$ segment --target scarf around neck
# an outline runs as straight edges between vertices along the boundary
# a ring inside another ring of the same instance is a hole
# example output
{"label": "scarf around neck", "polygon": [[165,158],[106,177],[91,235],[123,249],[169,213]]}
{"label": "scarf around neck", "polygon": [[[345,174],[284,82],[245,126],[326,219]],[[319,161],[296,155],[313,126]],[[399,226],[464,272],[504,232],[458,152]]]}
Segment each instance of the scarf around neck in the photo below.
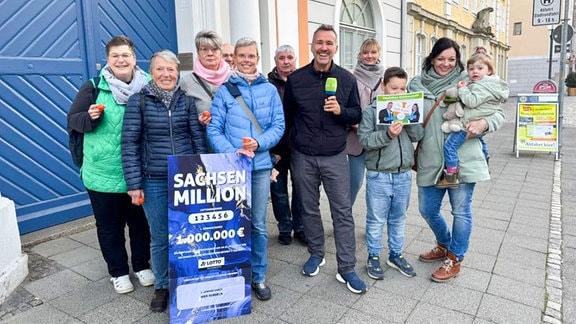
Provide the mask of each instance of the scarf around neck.
{"label": "scarf around neck", "polygon": [[104,77],[109,86],[115,101],[119,104],[125,105],[128,101],[128,99],[131,95],[140,91],[147,83],[147,77],[145,73],[137,66],[134,67],[133,75],[132,79],[130,83],[126,83],[116,78],[113,73],[111,68],[107,65],[105,65],[102,71],[102,77]]}
{"label": "scarf around neck", "polygon": [[218,70],[212,70],[208,69],[203,66],[197,57],[194,64],[193,72],[201,78],[206,81],[213,85],[218,86],[222,85],[226,80],[230,72],[230,66],[223,60],[221,60],[217,69]]}
{"label": "scarf around neck", "polygon": [[415,92],[422,91],[425,97],[431,99],[436,100],[445,90],[454,85],[460,80],[466,77],[466,72],[457,66],[446,76],[441,76],[436,73],[433,67],[427,71],[423,69],[420,75],[410,80],[408,87],[409,92]]}
{"label": "scarf around neck", "polygon": [[368,88],[373,89],[377,87],[383,76],[384,72],[384,68],[379,60],[376,64],[365,64],[359,60],[358,60],[357,64],[354,68],[352,72],[356,77],[358,81],[359,81],[366,85]]}
{"label": "scarf around neck", "polygon": [[162,101],[162,103],[167,107],[165,108],[170,108],[170,105],[174,95],[176,88],[171,91],[169,91],[162,89],[152,80],[148,83],[148,86],[151,91],[156,97]]}
{"label": "scarf around neck", "polygon": [[240,77],[247,81],[248,83],[249,84],[250,84],[256,80],[260,75],[261,74],[257,71],[253,74],[245,74],[240,72],[236,69],[233,69],[232,72],[232,76],[235,77]]}

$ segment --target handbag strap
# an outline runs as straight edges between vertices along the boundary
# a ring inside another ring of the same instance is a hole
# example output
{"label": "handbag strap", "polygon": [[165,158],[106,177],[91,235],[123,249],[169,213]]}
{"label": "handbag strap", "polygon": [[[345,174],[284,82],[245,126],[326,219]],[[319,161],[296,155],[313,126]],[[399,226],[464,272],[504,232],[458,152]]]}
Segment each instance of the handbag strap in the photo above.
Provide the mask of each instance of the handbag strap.
{"label": "handbag strap", "polygon": [[208,88],[204,81],[194,72],[191,73],[194,75],[198,82],[210,98],[210,100],[213,100],[214,95]]}
{"label": "handbag strap", "polygon": [[424,121],[422,125],[423,129],[426,126],[431,116],[434,111],[438,106],[444,99],[446,96],[445,92],[443,95],[439,97],[426,116]]}
{"label": "handbag strap", "polygon": [[261,127],[250,109],[247,105],[242,96],[238,88],[235,84],[232,84],[231,82],[227,82],[224,84],[232,96],[238,101],[240,105],[243,109],[253,125],[258,133],[258,134],[262,134],[263,132]]}

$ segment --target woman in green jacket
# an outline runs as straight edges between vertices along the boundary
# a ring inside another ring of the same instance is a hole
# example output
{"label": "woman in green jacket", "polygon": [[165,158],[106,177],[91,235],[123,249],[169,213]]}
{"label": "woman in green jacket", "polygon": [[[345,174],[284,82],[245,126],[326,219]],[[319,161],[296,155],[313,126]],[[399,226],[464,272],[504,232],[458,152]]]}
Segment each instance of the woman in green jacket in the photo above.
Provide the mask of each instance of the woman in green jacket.
{"label": "woman in green jacket", "polygon": [[[458,275],[461,263],[468,249],[472,227],[472,198],[476,182],[489,180],[490,176],[481,144],[476,136],[488,132],[496,131],[504,123],[504,115],[500,112],[468,123],[466,129],[469,139],[458,149],[460,171],[459,176],[461,183],[460,188],[436,188],[435,184],[443,174],[444,162],[443,146],[446,136],[441,129],[443,108],[438,107],[433,112],[424,130],[424,136],[420,143],[418,154],[418,166],[417,179],[419,202],[419,211],[434,233],[437,244],[433,249],[420,255],[419,259],[424,262],[444,261],[441,267],[432,274],[432,280],[439,282],[446,282]],[[444,94],[445,90],[456,85],[461,80],[467,77],[462,64],[458,43],[448,38],[441,38],[435,43],[430,54],[425,60],[421,74],[410,81],[408,87],[409,92],[423,91],[424,95],[424,120],[438,99]],[[448,192],[453,217],[452,228],[450,228],[440,210],[443,198]]]}
{"label": "woman in green jacket", "polygon": [[96,223],[97,234],[101,250],[115,291],[120,294],[131,292],[134,288],[129,278],[128,256],[125,246],[125,228],[128,224],[130,242],[132,267],[135,275],[142,286],[151,286],[154,282],[154,276],[150,269],[150,232],[142,207],[133,205],[128,195],[122,167],[120,144],[124,113],[129,96],[139,91],[150,79],[149,75],[136,66],[136,60],[133,41],[124,36],[116,36],[109,41],[106,46],[107,62],[98,78],[90,80],[83,85],[76,96],[68,113],[68,128],[84,134],[82,165],[80,171],[80,175],[89,195]]}

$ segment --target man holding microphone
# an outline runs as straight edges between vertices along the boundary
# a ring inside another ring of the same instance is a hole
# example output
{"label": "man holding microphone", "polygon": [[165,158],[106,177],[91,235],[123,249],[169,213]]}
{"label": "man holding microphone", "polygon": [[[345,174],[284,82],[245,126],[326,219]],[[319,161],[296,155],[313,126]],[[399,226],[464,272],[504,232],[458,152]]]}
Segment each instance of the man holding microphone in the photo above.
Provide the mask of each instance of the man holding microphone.
{"label": "man holding microphone", "polygon": [[367,290],[365,283],[359,278],[354,269],[356,262],[354,224],[349,196],[349,168],[345,150],[348,125],[359,124],[362,115],[355,77],[348,71],[335,64],[332,60],[338,49],[336,33],[332,26],[322,25],[314,32],[311,49],[314,58],[311,63],[295,71],[288,77],[284,97],[287,123],[293,126],[290,138],[292,150],[291,168],[294,172],[294,181],[301,198],[304,229],[308,242],[309,260],[304,264],[302,273],[307,276],[314,276],[318,274],[321,266],[325,264],[325,237],[319,207],[320,187],[322,183],[328,198],[333,222],[338,266],[337,280],[346,284],[349,290],[360,295]]}

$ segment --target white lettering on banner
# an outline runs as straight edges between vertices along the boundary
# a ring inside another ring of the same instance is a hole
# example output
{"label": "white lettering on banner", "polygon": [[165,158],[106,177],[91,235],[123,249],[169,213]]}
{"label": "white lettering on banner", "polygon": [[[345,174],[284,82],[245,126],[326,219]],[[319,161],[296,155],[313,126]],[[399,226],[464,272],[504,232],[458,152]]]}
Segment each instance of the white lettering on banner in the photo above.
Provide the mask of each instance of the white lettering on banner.
{"label": "white lettering on banner", "polygon": [[246,171],[222,171],[220,172],[204,172],[188,173],[184,174],[180,173],[174,175],[174,188],[205,186],[214,185],[231,184],[246,183]]}
{"label": "white lettering on banner", "polygon": [[178,206],[181,204],[187,205],[205,203],[214,203],[234,201],[242,201],[246,199],[246,186],[216,187],[208,186],[202,189],[192,189],[180,191],[174,191],[174,206]]}

